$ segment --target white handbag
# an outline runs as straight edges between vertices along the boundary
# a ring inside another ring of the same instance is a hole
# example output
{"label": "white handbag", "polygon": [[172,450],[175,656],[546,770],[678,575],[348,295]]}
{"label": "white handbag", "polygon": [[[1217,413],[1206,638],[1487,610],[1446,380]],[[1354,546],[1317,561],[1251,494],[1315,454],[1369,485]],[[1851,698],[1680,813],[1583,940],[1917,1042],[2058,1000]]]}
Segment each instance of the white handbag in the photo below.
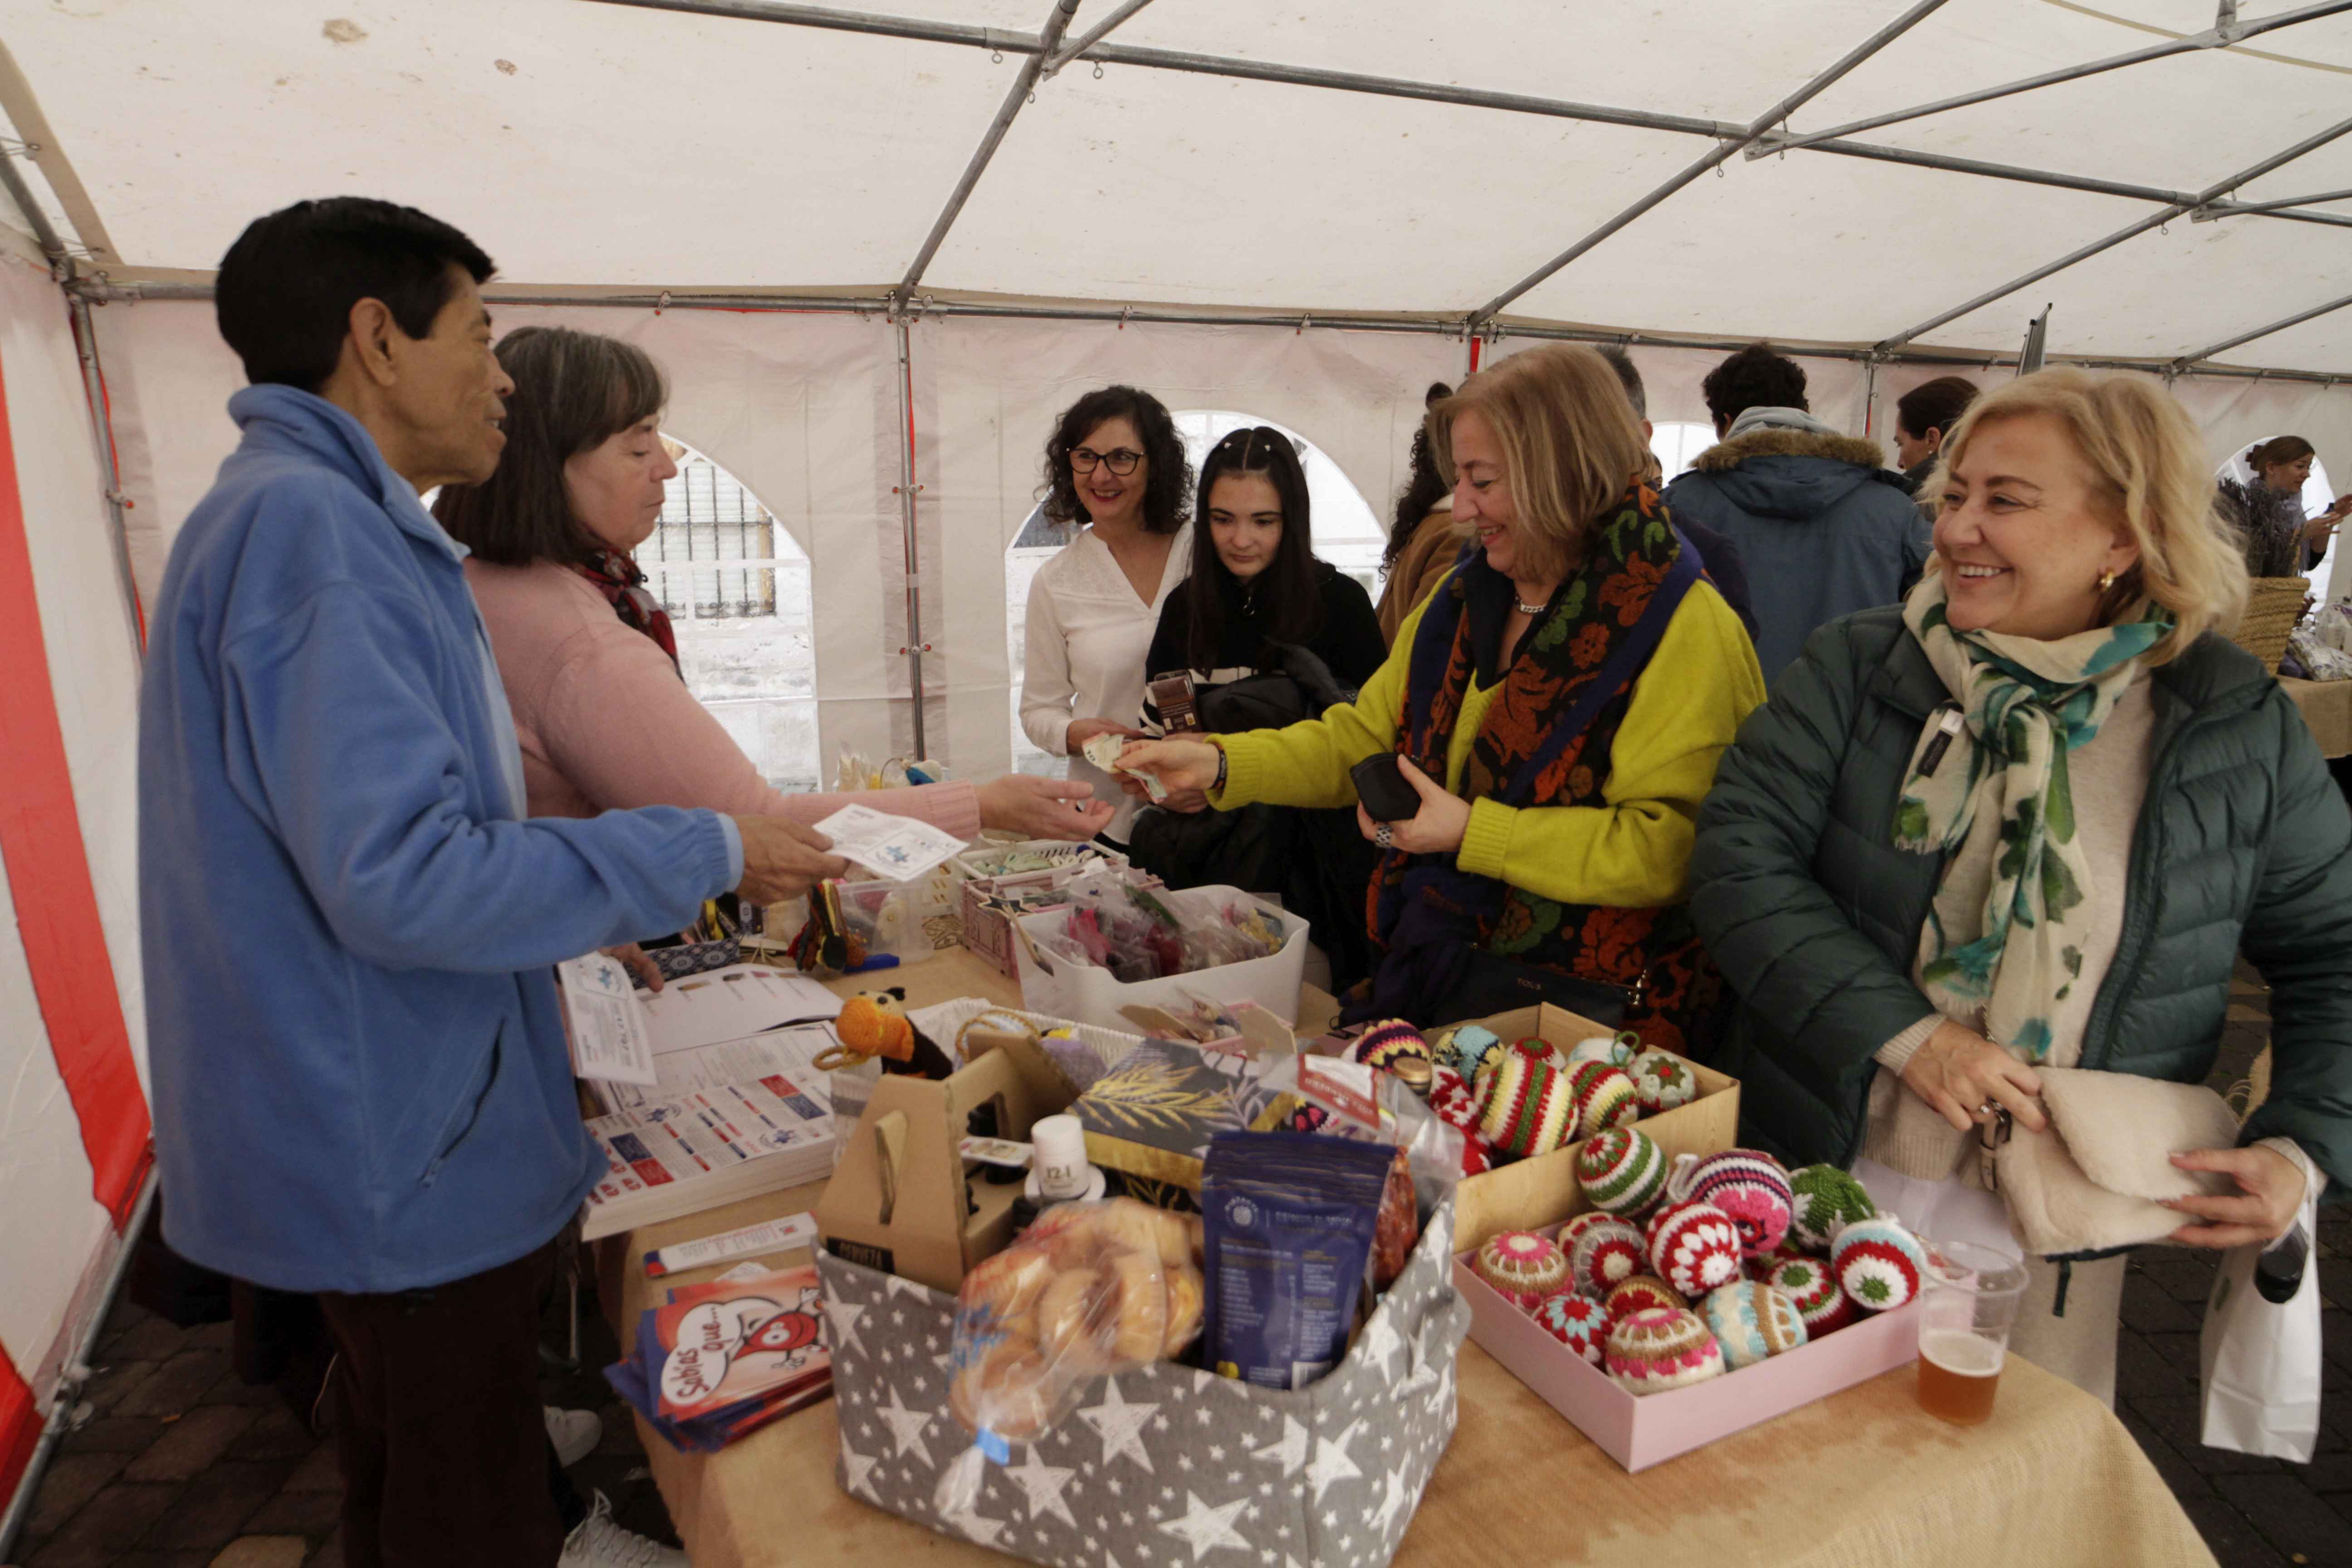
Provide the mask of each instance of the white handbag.
{"label": "white handbag", "polygon": [[[2314,1454],[2319,1422],[2322,1369],[2322,1309],[2311,1240],[2316,1234],[2317,1184],[2313,1184],[2287,1240],[2272,1252],[2253,1244],[2226,1253],[2210,1299],[2200,1343],[2203,1400],[2201,1440],[2206,1446],[2307,1463]],[[2291,1287],[2280,1277],[2293,1273],[2296,1279]]]}

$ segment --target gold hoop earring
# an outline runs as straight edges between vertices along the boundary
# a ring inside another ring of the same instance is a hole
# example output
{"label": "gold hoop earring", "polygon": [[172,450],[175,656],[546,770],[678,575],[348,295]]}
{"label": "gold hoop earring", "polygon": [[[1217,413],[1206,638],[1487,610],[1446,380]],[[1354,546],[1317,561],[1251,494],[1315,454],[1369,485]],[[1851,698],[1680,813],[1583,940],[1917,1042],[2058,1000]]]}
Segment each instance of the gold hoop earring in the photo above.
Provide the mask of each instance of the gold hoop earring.
{"label": "gold hoop earring", "polygon": [[2102,573],[2097,580],[2097,591],[2104,595],[2111,590],[2116,580],[2116,574],[2110,569]]}

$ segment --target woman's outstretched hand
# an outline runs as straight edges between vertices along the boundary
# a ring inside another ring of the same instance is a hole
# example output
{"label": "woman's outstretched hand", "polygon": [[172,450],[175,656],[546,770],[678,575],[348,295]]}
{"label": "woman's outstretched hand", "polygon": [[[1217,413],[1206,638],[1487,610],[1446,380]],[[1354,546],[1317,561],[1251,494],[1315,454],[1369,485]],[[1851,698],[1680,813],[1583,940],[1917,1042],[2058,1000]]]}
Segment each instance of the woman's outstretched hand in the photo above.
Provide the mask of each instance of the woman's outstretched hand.
{"label": "woman's outstretched hand", "polygon": [[1172,794],[1186,791],[1206,792],[1214,784],[1218,769],[1219,749],[1206,742],[1165,739],[1135,741],[1123,749],[1115,765],[1123,773],[1152,774]]}
{"label": "woman's outstretched hand", "polygon": [[2275,1239],[2292,1224],[2305,1197],[2306,1178],[2295,1163],[2273,1148],[2252,1145],[2234,1149],[2195,1151],[2171,1155],[2172,1163],[2182,1171],[2224,1173],[2237,1183],[2239,1193],[2217,1196],[2199,1195],[2167,1201],[2166,1205],[2203,1223],[2185,1225],[2169,1238],[2184,1245],[2221,1249]]}
{"label": "woman's outstretched hand", "polygon": [[1971,1130],[1982,1107],[1994,1102],[2011,1110],[2020,1125],[2037,1131],[2044,1130],[2048,1122],[2037,1100],[2042,1084],[2032,1068],[2003,1047],[1949,1020],[1943,1022],[1906,1063],[1900,1077],[1904,1084],[1960,1131]]}
{"label": "woman's outstretched hand", "polygon": [[[1410,759],[1399,757],[1399,773],[1421,797],[1421,807],[1413,817],[1388,824],[1390,847],[1413,854],[1458,852],[1465,835],[1472,810],[1470,803],[1450,793],[1420,770]],[[1357,810],[1360,830],[1366,839],[1380,842],[1376,835],[1379,826],[1360,803]]]}
{"label": "woman's outstretched hand", "polygon": [[1009,773],[976,786],[982,827],[1022,833],[1025,838],[1086,841],[1107,827],[1115,812],[1115,804],[1096,799],[1092,786],[1084,782]]}

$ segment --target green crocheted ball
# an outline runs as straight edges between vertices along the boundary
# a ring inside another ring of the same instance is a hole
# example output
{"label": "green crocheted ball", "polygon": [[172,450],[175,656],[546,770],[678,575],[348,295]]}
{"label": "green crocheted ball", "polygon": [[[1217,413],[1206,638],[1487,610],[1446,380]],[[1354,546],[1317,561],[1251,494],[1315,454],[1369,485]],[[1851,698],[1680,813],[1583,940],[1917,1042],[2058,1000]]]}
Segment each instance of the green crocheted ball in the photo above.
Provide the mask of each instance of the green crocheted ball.
{"label": "green crocheted ball", "polygon": [[1794,1205],[1789,1237],[1811,1253],[1827,1254],[1838,1226],[1874,1216],[1876,1206],[1863,1184],[1851,1173],[1829,1164],[1816,1164],[1795,1171],[1790,1179]]}

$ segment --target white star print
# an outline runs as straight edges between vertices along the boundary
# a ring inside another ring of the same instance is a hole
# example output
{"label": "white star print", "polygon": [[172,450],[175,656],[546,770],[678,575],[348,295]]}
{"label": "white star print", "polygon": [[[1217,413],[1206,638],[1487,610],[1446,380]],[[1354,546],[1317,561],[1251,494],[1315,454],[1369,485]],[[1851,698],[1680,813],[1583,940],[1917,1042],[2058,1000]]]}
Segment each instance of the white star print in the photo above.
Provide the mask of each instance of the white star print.
{"label": "white star print", "polygon": [[1359,1338],[1358,1347],[1364,1358],[1363,1365],[1378,1367],[1381,1376],[1385,1380],[1388,1375],[1390,1357],[1402,1346],[1402,1342],[1393,1324],[1393,1314],[1385,1301],[1374,1311]]}
{"label": "white star print", "polygon": [[1381,1439],[1380,1447],[1381,1452],[1385,1454],[1391,1451],[1393,1447],[1393,1435],[1384,1434]]}
{"label": "white star print", "polygon": [[1180,1453],[1178,1457],[1178,1463],[1181,1470],[1189,1474],[1194,1468],[1194,1462],[1189,1454]]}
{"label": "white star print", "polygon": [[1387,1531],[1392,1521],[1406,1511],[1407,1497],[1403,1468],[1401,1467],[1387,1473],[1385,1496],[1372,1516],[1372,1527],[1375,1531]]}
{"label": "white star print", "polygon": [[894,1389],[891,1394],[890,1406],[877,1413],[889,1427],[897,1442],[896,1458],[903,1458],[911,1452],[918,1456],[925,1468],[930,1467],[932,1461],[922,1441],[922,1433],[934,1417],[929,1412],[907,1410],[898,1392]]}
{"label": "white star print", "polygon": [[1286,1413],[1284,1416],[1284,1436],[1279,1443],[1255,1451],[1253,1457],[1261,1460],[1271,1459],[1280,1464],[1285,1479],[1296,1474],[1308,1457],[1310,1435],[1306,1427]]}
{"label": "white star print", "polygon": [[1433,1317],[1412,1340],[1412,1373],[1400,1388],[1399,1393],[1411,1393],[1439,1379],[1435,1341],[1439,1327]]}
{"label": "white star print", "polygon": [[1209,1458],[1213,1462],[1221,1462],[1224,1459],[1226,1451],[1223,1446],[1212,1445],[1208,1450]]}
{"label": "white star print", "polygon": [[1221,1548],[1248,1549],[1249,1542],[1231,1527],[1233,1520],[1245,1505],[1245,1499],[1213,1508],[1194,1493],[1186,1492],[1187,1511],[1183,1519],[1161,1523],[1158,1527],[1161,1532],[1186,1542],[1192,1549],[1192,1562],[1197,1563],[1212,1550]]}
{"label": "white star print", "polygon": [[844,1489],[854,1494],[864,1492],[869,1500],[877,1500],[868,1486],[868,1477],[878,1459],[858,1454],[845,1446],[842,1451],[843,1480]]}
{"label": "white star print", "polygon": [[1105,1378],[1103,1404],[1080,1409],[1079,1415],[1095,1430],[1102,1444],[1101,1463],[1106,1467],[1124,1453],[1149,1474],[1154,1468],[1141,1438],[1146,1423],[1157,1421],[1158,1403],[1128,1404],[1120,1395],[1114,1378]]}
{"label": "white star print", "polygon": [[856,1325],[868,1308],[836,1300],[826,1301],[825,1313],[831,1331],[832,1348],[837,1354],[845,1350],[853,1350],[862,1354],[865,1349],[857,1337]]}
{"label": "white star print", "polygon": [[1021,1487],[1026,1498],[1030,1519],[1034,1520],[1042,1513],[1049,1512],[1075,1529],[1076,1523],[1062,1493],[1076,1472],[1073,1468],[1046,1466],[1033,1447],[1023,1466],[1003,1469],[1005,1478]]}
{"label": "white star print", "polygon": [[1195,1410],[1195,1417],[1197,1424],[1204,1426],[1213,1426],[1214,1419],[1214,1413],[1204,1406]]}
{"label": "white star print", "polygon": [[941,1514],[942,1519],[974,1542],[984,1546],[994,1547],[997,1536],[1004,1528],[1003,1522],[985,1519],[977,1514],[976,1506]]}
{"label": "white star print", "polygon": [[894,1274],[886,1276],[886,1297],[908,1296],[919,1302],[928,1303],[932,1294],[929,1288],[917,1281]]}
{"label": "white star print", "polygon": [[1117,1477],[1109,1477],[1105,1483],[1109,1494],[1115,1497],[1121,1495],[1124,1489],[1123,1484]]}
{"label": "white star print", "polygon": [[1244,1473],[1237,1468],[1228,1472],[1228,1485],[1246,1485],[1246,1479]]}
{"label": "white star print", "polygon": [[1162,1486],[1160,1492],[1161,1500],[1172,1501],[1175,1495],[1175,1491],[1173,1486]]}
{"label": "white star print", "polygon": [[1349,1424],[1336,1439],[1319,1439],[1316,1456],[1307,1471],[1307,1479],[1313,1487],[1315,1499],[1319,1504],[1326,1489],[1334,1481],[1360,1477],[1361,1472],[1346,1451],[1363,1423],[1360,1420]]}

